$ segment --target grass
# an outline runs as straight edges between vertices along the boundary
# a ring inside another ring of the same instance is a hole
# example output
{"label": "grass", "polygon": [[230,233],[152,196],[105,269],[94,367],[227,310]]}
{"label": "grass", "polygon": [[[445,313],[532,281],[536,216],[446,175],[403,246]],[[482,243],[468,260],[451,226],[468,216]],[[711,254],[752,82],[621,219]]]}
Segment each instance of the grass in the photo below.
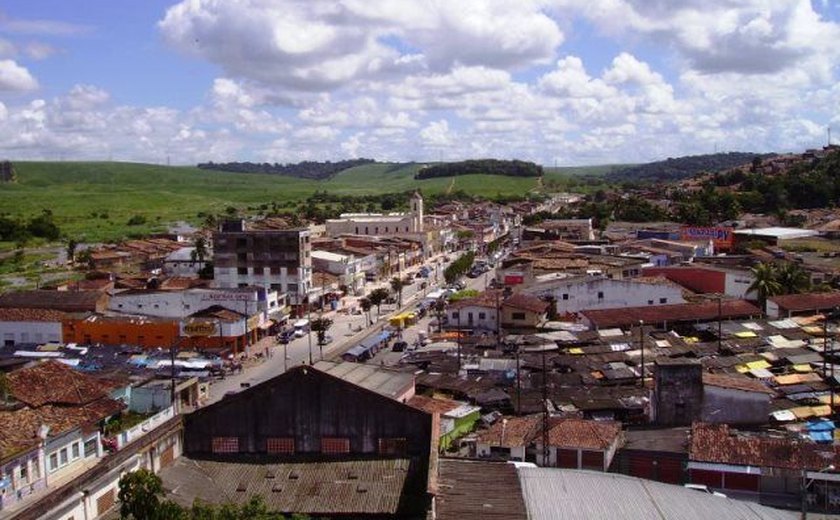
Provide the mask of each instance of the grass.
{"label": "grass", "polygon": [[[0,184],[0,212],[28,218],[47,208],[52,210],[64,234],[85,242],[117,240],[163,230],[171,223],[184,221],[195,224],[201,222],[200,213],[223,214],[228,207],[244,210],[275,202],[281,207],[305,198],[317,190],[349,195],[376,194],[420,189],[427,194],[458,190],[489,197],[522,194],[537,188],[537,179],[478,175],[422,180],[414,180],[414,174],[423,166],[419,164],[368,164],[346,170],[327,180],[317,181],[272,175],[219,172],[189,167],[172,167],[148,164],[105,162],[19,162],[15,164],[18,180],[13,184]],[[601,175],[612,167],[547,168],[546,180],[554,180],[553,188],[561,187],[575,175]],[[134,216],[145,216],[145,224],[130,226],[127,222]]]}

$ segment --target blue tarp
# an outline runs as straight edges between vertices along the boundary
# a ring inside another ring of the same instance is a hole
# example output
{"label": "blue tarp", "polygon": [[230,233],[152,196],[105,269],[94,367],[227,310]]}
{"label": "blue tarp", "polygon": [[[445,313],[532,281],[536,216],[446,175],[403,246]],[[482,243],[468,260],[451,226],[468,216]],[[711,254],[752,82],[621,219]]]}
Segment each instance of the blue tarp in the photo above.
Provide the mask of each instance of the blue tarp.
{"label": "blue tarp", "polygon": [[832,431],[810,431],[809,436],[811,440],[817,443],[828,443],[833,442],[833,436]]}
{"label": "blue tarp", "polygon": [[835,424],[830,420],[823,419],[821,420],[810,421],[807,423],[807,427],[810,432],[819,431],[833,431],[835,428]]}

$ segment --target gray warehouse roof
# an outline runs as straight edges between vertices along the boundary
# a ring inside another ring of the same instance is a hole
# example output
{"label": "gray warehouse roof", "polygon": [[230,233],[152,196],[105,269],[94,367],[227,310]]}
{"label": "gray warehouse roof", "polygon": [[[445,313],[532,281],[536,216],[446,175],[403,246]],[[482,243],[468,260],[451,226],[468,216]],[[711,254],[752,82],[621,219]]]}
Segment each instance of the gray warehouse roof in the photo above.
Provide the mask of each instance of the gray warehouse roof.
{"label": "gray warehouse roof", "polygon": [[313,367],[330,375],[392,399],[397,399],[414,385],[414,374],[385,369],[376,366],[350,362],[337,363],[326,361],[319,361]]}
{"label": "gray warehouse roof", "polygon": [[529,520],[625,519],[702,520],[713,518],[728,519],[777,520],[798,518],[796,513],[772,508],[749,502],[719,497],[673,485],[616,474],[588,471],[545,468],[519,468],[518,472]]}

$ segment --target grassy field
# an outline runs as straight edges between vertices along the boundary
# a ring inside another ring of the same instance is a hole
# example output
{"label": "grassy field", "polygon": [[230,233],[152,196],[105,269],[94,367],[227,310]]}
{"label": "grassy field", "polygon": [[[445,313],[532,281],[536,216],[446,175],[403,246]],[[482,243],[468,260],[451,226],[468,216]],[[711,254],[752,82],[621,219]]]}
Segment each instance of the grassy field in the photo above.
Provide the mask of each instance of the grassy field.
{"label": "grassy field", "polygon": [[[324,182],[271,175],[233,173],[203,170],[192,167],[172,167],[144,164],[104,162],[17,162],[17,183],[0,184],[0,212],[27,217],[37,214],[46,208],[52,210],[63,232],[68,236],[87,241],[112,240],[164,229],[168,224],[179,221],[201,222],[200,213],[222,214],[230,206],[243,210],[276,201],[280,205],[305,198],[317,190],[327,190],[332,193],[354,195],[388,193],[420,188],[428,194],[460,189],[477,195],[488,196],[523,194],[538,187],[536,179],[475,175],[417,181],[413,177],[421,165],[368,164],[347,170]],[[574,176],[591,175],[598,176],[611,167],[547,169],[546,179],[561,185]],[[128,220],[134,216],[144,216],[146,223],[129,227]]]}

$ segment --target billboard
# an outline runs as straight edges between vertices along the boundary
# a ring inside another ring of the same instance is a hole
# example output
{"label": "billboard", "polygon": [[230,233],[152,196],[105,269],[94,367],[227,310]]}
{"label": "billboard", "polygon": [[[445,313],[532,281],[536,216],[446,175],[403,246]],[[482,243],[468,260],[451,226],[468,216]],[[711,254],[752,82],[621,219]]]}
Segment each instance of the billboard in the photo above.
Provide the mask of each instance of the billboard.
{"label": "billboard", "polygon": [[524,274],[515,272],[505,273],[503,281],[504,285],[516,285],[524,283]]}
{"label": "billboard", "polygon": [[713,242],[715,249],[732,249],[734,237],[733,232],[733,228],[729,227],[716,226],[712,227],[702,227],[689,226],[681,228],[681,240],[686,241],[701,241],[710,240]]}
{"label": "billboard", "polygon": [[183,324],[183,336],[188,336],[192,337],[201,336],[212,336],[218,334],[217,323],[212,321],[196,321]]}

